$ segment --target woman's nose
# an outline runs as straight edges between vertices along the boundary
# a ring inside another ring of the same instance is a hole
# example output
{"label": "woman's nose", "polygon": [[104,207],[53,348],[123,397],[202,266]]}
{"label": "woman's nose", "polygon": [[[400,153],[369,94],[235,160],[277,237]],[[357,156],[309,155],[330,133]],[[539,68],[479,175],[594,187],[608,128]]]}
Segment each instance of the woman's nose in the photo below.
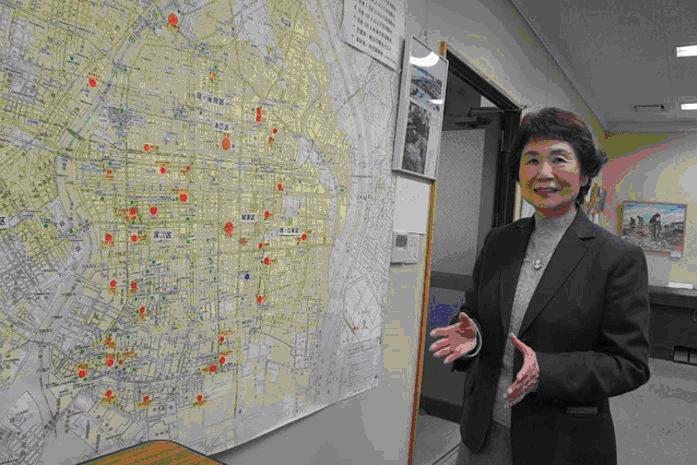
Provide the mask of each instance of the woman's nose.
{"label": "woman's nose", "polygon": [[545,161],[541,164],[540,168],[539,175],[546,177],[552,177],[553,169],[551,163],[549,163]]}

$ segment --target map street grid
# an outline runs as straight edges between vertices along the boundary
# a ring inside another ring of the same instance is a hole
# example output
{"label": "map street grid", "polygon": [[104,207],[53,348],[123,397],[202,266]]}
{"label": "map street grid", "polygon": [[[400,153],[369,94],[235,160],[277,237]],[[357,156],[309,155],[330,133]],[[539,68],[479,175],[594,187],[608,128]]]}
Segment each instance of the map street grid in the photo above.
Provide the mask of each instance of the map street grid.
{"label": "map street grid", "polygon": [[393,188],[390,167],[399,74],[339,41],[342,2],[321,0],[236,1],[0,0],[0,421],[0,464],[74,463],[152,439],[171,439],[206,454],[228,449],[377,384],[381,348],[382,306],[387,288]]}

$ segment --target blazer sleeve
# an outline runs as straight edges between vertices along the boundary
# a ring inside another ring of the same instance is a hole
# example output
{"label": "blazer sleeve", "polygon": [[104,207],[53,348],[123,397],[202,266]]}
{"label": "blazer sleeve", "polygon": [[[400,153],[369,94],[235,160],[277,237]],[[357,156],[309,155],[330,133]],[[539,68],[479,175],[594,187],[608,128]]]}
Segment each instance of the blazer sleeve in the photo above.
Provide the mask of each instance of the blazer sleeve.
{"label": "blazer sleeve", "polygon": [[475,262],[473,270],[473,276],[471,288],[466,292],[465,301],[458,312],[451,317],[449,325],[457,322],[459,313],[464,311],[474,321],[476,329],[477,339],[477,344],[473,350],[457,359],[453,361],[451,371],[467,371],[479,354],[483,343],[481,328],[477,306],[477,292],[481,276],[481,272],[482,262],[486,253],[492,230],[490,230],[485,237],[484,245],[481,250]]}
{"label": "blazer sleeve", "polygon": [[650,312],[647,263],[643,252],[638,246],[629,245],[620,249],[620,257],[607,277],[603,314],[599,330],[599,335],[595,350],[563,353],[536,353],[540,371],[535,396],[540,399],[574,402],[595,402],[605,398],[617,396],[635,389],[647,382],[650,376],[648,361],[650,350],[648,331]]}

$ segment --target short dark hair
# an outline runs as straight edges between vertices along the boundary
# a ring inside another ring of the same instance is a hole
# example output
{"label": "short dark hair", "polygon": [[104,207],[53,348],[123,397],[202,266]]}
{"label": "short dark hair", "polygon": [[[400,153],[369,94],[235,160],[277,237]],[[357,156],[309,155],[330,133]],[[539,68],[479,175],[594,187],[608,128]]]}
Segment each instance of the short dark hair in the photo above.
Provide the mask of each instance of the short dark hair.
{"label": "short dark hair", "polygon": [[575,202],[577,206],[581,205],[591,185],[592,180],[599,172],[601,168],[608,160],[607,154],[595,144],[592,134],[585,122],[574,113],[553,107],[548,107],[535,112],[526,114],[522,120],[508,155],[508,168],[512,177],[519,182],[519,167],[523,149],[530,141],[545,139],[555,139],[567,142],[573,147],[581,167],[581,174],[589,176],[588,182],[581,187]]}

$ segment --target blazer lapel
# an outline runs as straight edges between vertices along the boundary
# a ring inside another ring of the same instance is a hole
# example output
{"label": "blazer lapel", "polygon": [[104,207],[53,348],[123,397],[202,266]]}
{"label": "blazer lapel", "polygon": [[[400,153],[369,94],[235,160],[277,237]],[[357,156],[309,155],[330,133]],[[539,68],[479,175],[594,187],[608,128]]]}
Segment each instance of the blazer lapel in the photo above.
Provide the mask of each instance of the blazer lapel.
{"label": "blazer lapel", "polygon": [[501,266],[499,286],[499,307],[502,325],[505,334],[509,323],[515,292],[521,268],[527,247],[533,228],[533,218],[529,217],[521,220],[514,225],[517,227],[509,229],[501,240],[501,244],[497,253],[501,258],[502,265]]}
{"label": "blazer lapel", "polygon": [[588,251],[588,247],[583,239],[595,237],[592,228],[592,224],[585,214],[579,209],[573,221],[558,244],[532,297],[520,327],[518,337],[522,337],[524,332],[536,317],[545,307],[556,292],[568,278],[573,270]]}

